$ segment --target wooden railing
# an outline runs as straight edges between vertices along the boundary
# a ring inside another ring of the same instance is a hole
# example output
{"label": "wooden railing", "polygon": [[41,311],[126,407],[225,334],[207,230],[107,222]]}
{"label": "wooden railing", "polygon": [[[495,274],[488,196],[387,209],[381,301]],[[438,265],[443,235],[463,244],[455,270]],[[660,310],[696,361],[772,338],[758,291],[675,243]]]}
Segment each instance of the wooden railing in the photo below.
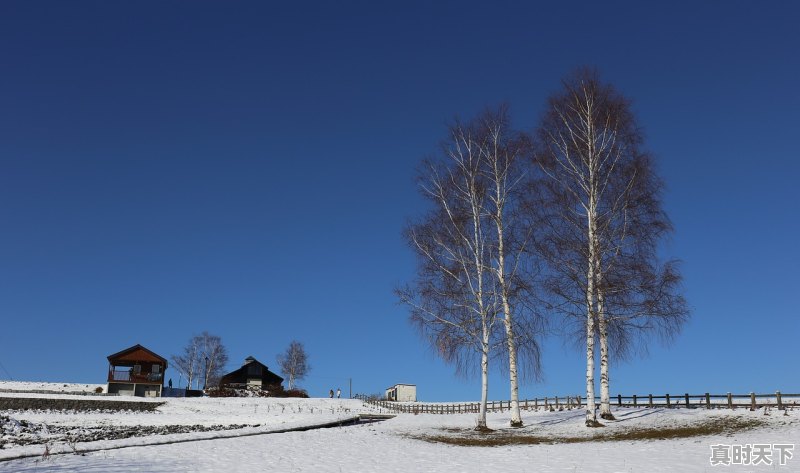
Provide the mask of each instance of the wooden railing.
{"label": "wooden railing", "polygon": [[108,382],[117,381],[139,383],[154,383],[163,382],[163,373],[141,373],[137,374],[128,369],[123,370],[109,370],[108,377]]}
{"label": "wooden railing", "polygon": [[[800,406],[800,394],[785,394],[777,391],[769,394],[712,394],[708,393],[693,395],[686,393],[678,395],[666,394],[662,396],[649,394],[626,396],[618,395],[610,399],[612,405],[619,407],[662,408],[726,408],[730,409],[741,408],[749,408],[753,410],[765,407],[775,408],[781,410],[789,406]],[[480,409],[480,403],[440,403],[404,402],[364,400],[369,404],[389,412],[420,414],[445,414],[478,413]],[[580,396],[558,396],[520,400],[519,408],[526,411],[575,409],[585,407],[584,399]],[[487,401],[487,412],[502,412],[511,409],[511,401]],[[597,397],[595,401],[598,407],[601,399]]]}

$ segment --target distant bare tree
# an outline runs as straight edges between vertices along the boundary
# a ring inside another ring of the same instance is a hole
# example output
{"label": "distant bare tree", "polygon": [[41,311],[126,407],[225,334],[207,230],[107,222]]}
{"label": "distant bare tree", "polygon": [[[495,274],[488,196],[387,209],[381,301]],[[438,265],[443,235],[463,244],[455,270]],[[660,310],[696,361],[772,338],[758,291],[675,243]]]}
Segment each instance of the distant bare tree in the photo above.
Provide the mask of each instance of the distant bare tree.
{"label": "distant bare tree", "polygon": [[285,353],[276,356],[280,371],[288,378],[288,383],[289,389],[294,389],[296,381],[304,379],[312,367],[308,362],[308,358],[302,343],[294,339],[290,344]]}
{"label": "distant bare tree", "polygon": [[197,337],[192,337],[184,349],[182,355],[173,355],[171,358],[175,367],[187,380],[187,387],[192,390],[192,383],[196,382],[198,374],[202,371],[199,360],[200,358],[200,347]]}
{"label": "distant bare tree", "polygon": [[227,351],[220,337],[204,331],[200,335],[196,335],[191,338],[185,347],[182,355],[176,355],[171,358],[176,368],[187,380],[187,386],[190,390],[194,381],[196,389],[200,387],[200,380],[205,388],[217,384],[228,359]]}
{"label": "distant bare tree", "polygon": [[204,387],[208,387],[218,385],[220,378],[222,377],[224,368],[228,361],[228,356],[226,348],[222,342],[221,337],[209,333],[205,331],[195,337],[200,348],[200,356],[203,362]]}
{"label": "distant bare tree", "polygon": [[552,307],[572,317],[582,313],[587,365],[586,373],[587,425],[596,425],[594,395],[595,338],[600,341],[601,416],[612,419],[609,398],[609,351],[612,347],[617,358],[625,356],[640,336],[654,329],[667,338],[674,335],[689,314],[684,299],[678,292],[681,279],[675,261],[659,264],[656,252],[659,240],[672,229],[660,203],[661,182],[656,175],[649,156],[641,150],[642,136],[630,110],[629,102],[610,86],[601,82],[596,72],[583,69],[564,81],[564,90],[550,98],[547,111],[539,130],[541,149],[537,158],[545,175],[537,189],[538,201],[532,206],[545,230],[537,241],[538,250],[550,261],[552,270],[546,286],[553,298]]}

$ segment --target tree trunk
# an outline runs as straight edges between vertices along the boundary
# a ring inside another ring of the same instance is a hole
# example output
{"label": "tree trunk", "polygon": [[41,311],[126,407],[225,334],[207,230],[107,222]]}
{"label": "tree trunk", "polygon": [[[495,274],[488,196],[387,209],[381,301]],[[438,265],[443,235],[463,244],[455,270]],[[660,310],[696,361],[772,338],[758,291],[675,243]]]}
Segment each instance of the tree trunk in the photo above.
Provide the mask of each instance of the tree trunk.
{"label": "tree trunk", "polygon": [[[501,294],[509,360],[510,404],[511,416],[510,427],[523,427],[519,408],[518,393],[518,383],[517,350],[512,315],[508,295],[508,283],[505,272],[505,257],[503,207],[499,202],[503,202],[500,186],[496,182],[496,198],[498,203],[495,217],[495,221],[498,237],[498,251],[497,276]],[[498,175],[497,170],[494,175]]]}
{"label": "tree trunk", "polygon": [[587,291],[586,296],[587,312],[586,335],[586,355],[587,359],[586,378],[586,393],[587,397],[586,412],[586,425],[590,427],[594,427],[598,425],[595,412],[594,366],[595,360],[594,348],[595,340],[595,272],[596,266],[595,259],[597,256],[596,252],[595,239],[596,228],[594,208],[595,208],[593,196],[590,196],[590,200],[588,210],[588,236],[589,252],[587,278]]}
{"label": "tree trunk", "polygon": [[488,397],[488,374],[489,362],[488,357],[489,353],[488,336],[485,335],[481,357],[481,400],[479,410],[479,414],[477,422],[476,430],[488,430],[486,416]]}
{"label": "tree trunk", "polygon": [[[600,365],[601,387],[601,397],[600,416],[602,419],[613,420],[614,418],[610,408],[609,375],[608,332],[603,303],[603,291],[598,286],[597,291],[598,321],[598,326],[600,345]],[[601,271],[598,271],[598,285],[600,287]]]}
{"label": "tree trunk", "polygon": [[[522,427],[523,423],[521,419],[518,396],[518,382],[517,359],[517,354],[510,312],[508,312],[505,321],[509,354],[510,397],[511,396],[510,404],[511,416],[510,427]],[[508,304],[504,301],[504,309],[508,311]]]}

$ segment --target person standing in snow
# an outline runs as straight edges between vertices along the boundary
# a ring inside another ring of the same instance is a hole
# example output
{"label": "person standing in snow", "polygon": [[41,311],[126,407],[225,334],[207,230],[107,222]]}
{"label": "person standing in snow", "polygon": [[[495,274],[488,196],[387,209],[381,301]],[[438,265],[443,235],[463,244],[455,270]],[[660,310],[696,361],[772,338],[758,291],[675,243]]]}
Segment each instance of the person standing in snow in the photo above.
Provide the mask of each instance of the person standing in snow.
{"label": "person standing in snow", "polygon": [[341,392],[340,388],[337,388],[337,390],[336,394],[337,398],[341,398]]}
{"label": "person standing in snow", "polygon": [[333,399],[334,393],[333,389],[330,389],[329,392],[329,397]]}

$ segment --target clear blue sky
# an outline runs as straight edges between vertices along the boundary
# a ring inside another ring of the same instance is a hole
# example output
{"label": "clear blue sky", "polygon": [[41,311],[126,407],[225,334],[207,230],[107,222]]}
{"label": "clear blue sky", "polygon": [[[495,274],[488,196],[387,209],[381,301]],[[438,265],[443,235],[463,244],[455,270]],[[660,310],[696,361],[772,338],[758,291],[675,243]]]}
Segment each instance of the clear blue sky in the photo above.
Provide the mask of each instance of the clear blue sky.
{"label": "clear blue sky", "polygon": [[[593,65],[631,99],[668,188],[664,201],[677,230],[663,251],[684,261],[685,291],[694,318],[671,348],[654,344],[649,356],[615,366],[611,393],[800,391],[797,350],[800,314],[796,300],[800,278],[798,181],[800,121],[800,7],[794,2],[670,2],[648,7],[644,2],[528,3],[407,2],[379,5],[374,2],[69,2],[5,1],[0,3],[0,364],[0,379],[104,383],[108,355],[138,342],[167,357],[179,352],[193,334],[206,330],[221,336],[229,349],[232,370],[249,354],[271,366],[293,338],[304,342],[314,369],[303,385],[315,396],[353,380],[354,392],[377,392],[394,383],[416,383],[421,400],[477,400],[479,382],[459,378],[432,355],[413,331],[391,290],[414,275],[414,258],[399,236],[405,221],[426,210],[413,181],[415,165],[436,150],[450,118],[471,116],[487,105],[510,101],[517,126],[532,129],[560,78],[579,65]],[[553,338],[544,351],[545,382],[523,386],[522,397],[582,393],[584,362],[578,352]],[[508,399],[507,383],[496,374],[489,391],[493,399]]]}

